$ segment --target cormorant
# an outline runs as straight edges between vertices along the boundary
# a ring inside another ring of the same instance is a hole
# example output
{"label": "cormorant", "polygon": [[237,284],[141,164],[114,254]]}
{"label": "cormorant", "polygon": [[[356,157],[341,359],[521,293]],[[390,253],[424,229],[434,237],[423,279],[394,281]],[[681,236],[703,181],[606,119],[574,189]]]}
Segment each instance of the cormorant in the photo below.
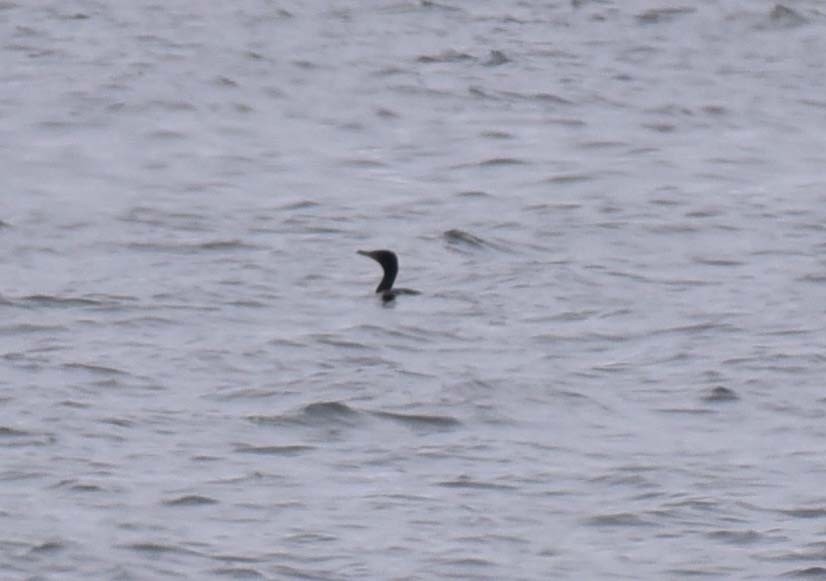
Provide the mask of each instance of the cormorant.
{"label": "cormorant", "polygon": [[375,260],[382,266],[384,273],[383,277],[375,292],[381,295],[382,300],[386,302],[394,300],[397,295],[407,294],[408,295],[419,295],[419,291],[403,288],[393,288],[393,284],[396,278],[398,271],[398,259],[394,252],[387,250],[377,250],[371,251],[357,250],[358,254],[369,257]]}

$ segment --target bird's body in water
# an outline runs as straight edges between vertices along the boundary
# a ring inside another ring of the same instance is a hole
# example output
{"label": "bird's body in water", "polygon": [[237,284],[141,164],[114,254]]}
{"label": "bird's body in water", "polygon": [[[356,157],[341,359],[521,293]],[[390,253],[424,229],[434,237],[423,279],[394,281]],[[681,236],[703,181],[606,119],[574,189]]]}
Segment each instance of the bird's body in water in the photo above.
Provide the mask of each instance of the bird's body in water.
{"label": "bird's body in water", "polygon": [[398,272],[398,259],[394,252],[387,250],[379,250],[369,251],[359,250],[358,254],[369,257],[375,260],[382,266],[384,273],[383,277],[375,292],[380,295],[384,302],[388,302],[394,300],[396,296],[405,294],[408,295],[419,295],[419,291],[403,288],[393,288],[393,284]]}

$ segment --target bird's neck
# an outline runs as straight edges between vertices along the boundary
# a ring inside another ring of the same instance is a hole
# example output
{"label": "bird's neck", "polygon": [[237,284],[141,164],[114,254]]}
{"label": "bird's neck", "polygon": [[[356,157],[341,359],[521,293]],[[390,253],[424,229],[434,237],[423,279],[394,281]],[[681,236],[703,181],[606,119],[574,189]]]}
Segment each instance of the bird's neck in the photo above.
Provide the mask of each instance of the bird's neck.
{"label": "bird's neck", "polygon": [[391,264],[391,266],[385,266],[384,271],[384,275],[376,291],[378,293],[391,289],[395,280],[397,273],[397,268],[393,268]]}

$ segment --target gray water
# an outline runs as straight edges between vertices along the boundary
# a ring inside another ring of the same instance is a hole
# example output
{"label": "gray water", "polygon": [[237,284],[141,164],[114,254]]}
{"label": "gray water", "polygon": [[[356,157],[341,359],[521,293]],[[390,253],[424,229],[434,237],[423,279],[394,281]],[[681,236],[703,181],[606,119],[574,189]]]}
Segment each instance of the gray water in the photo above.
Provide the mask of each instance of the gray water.
{"label": "gray water", "polygon": [[[587,1],[184,2],[0,1],[0,249],[0,579],[646,579],[826,577],[826,322],[826,8],[818,1],[707,0],[702,2]],[[424,293],[384,304],[372,294],[381,270],[356,249],[394,248],[402,260],[399,283]]]}

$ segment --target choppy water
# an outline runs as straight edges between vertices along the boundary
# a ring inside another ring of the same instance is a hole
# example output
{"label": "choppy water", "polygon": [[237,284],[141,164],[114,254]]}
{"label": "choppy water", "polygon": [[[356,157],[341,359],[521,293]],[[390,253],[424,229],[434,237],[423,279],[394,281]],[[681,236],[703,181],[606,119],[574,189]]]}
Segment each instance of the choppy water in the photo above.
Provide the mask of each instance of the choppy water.
{"label": "choppy water", "polygon": [[[0,75],[0,578],[7,579],[644,579],[826,576],[826,394],[826,258],[826,8],[814,0],[778,5],[764,1],[383,2],[27,2],[1,1],[2,59]],[[384,305],[372,296],[380,271],[356,249],[393,247],[401,256],[400,283],[425,293]]]}

